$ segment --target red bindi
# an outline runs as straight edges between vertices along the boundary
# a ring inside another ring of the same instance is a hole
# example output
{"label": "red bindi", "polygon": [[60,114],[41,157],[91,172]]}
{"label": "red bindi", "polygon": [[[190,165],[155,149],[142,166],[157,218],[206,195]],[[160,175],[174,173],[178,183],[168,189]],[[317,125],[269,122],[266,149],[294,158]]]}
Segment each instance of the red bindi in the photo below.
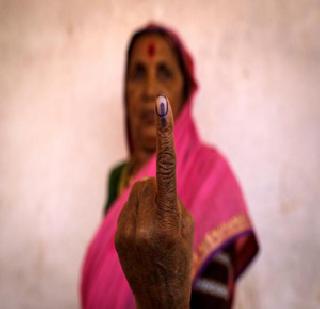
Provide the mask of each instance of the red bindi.
{"label": "red bindi", "polygon": [[155,54],[155,46],[153,42],[148,45],[148,51],[147,49],[149,57],[153,57]]}

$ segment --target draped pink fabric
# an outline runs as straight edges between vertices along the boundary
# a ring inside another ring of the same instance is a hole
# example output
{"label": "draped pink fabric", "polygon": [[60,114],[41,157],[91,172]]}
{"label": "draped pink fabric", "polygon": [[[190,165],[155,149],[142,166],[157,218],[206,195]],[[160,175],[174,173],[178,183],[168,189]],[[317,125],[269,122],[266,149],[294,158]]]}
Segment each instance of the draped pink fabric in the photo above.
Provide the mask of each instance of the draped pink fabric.
{"label": "draped pink fabric", "polygon": [[[225,246],[233,243],[236,250],[233,263],[236,277],[244,270],[258,250],[257,244],[247,211],[244,199],[238,183],[232,172],[226,159],[212,146],[207,145],[200,140],[191,113],[193,99],[191,95],[175,123],[174,130],[177,164],[177,191],[180,199],[193,216],[195,224],[194,259],[193,272],[195,281],[211,257]],[[122,271],[115,248],[114,239],[119,214],[130,193],[132,184],[116,200],[102,221],[87,250],[83,266],[81,288],[81,299],[83,308],[134,308],[135,304],[133,295]],[[155,157],[153,156],[147,163],[135,176],[131,184],[146,176],[155,176]]]}

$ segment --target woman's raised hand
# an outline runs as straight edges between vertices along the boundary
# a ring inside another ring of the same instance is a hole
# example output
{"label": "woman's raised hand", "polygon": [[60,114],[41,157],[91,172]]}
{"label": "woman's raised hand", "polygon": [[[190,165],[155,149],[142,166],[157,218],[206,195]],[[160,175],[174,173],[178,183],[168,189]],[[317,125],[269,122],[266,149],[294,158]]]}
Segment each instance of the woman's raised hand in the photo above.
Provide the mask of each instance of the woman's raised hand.
{"label": "woman's raised hand", "polygon": [[156,178],[149,178],[143,181],[139,181],[134,184],[128,201],[124,206],[119,216],[115,242],[122,269],[134,293],[138,308],[189,308],[189,300],[191,289],[191,276],[193,233],[193,220],[177,197],[176,162],[173,134],[173,118],[170,105],[165,96],[159,96],[156,101],[156,117],[157,137],[156,160]]}

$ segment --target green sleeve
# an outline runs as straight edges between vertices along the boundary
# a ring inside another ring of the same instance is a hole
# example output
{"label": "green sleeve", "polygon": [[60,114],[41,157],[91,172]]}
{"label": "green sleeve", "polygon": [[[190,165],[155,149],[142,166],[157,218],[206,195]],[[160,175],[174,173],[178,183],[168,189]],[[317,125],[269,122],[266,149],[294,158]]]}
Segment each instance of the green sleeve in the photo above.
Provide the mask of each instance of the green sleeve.
{"label": "green sleeve", "polygon": [[104,214],[106,214],[112,203],[117,199],[118,195],[118,190],[122,169],[125,167],[126,163],[122,162],[110,171],[108,178],[108,197],[104,207]]}

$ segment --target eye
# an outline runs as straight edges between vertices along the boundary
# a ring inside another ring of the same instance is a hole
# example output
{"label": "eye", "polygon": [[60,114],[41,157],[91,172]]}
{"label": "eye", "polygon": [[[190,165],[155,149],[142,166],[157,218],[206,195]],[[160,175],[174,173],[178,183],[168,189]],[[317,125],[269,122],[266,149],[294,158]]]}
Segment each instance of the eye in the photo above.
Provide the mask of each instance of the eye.
{"label": "eye", "polygon": [[173,76],[173,72],[172,71],[168,66],[166,63],[159,63],[157,66],[157,76],[158,76],[160,80],[171,80]]}
{"label": "eye", "polygon": [[132,72],[131,70],[130,78],[134,80],[142,80],[146,75],[146,70],[145,66],[141,63],[136,63],[134,66]]}

